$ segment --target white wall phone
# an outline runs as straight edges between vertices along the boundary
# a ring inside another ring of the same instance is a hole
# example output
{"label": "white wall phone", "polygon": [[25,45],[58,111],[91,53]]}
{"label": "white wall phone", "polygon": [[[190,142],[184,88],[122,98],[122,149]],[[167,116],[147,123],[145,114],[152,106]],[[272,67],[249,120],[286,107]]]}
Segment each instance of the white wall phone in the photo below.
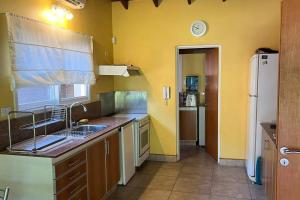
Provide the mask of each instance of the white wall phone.
{"label": "white wall phone", "polygon": [[165,100],[166,104],[167,102],[170,98],[170,87],[168,86],[163,86],[163,99]]}

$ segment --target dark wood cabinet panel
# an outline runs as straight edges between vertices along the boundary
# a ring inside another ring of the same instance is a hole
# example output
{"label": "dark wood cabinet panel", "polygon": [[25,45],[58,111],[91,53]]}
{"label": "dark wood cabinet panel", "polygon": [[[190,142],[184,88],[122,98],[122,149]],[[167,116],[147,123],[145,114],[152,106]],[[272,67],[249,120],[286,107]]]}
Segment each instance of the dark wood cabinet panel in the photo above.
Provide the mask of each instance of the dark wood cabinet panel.
{"label": "dark wood cabinet panel", "polygon": [[78,193],[78,194],[71,198],[71,200],[88,200],[87,193],[87,188],[84,189]]}
{"label": "dark wood cabinet panel", "polygon": [[198,119],[197,114],[197,110],[180,110],[179,114],[180,126],[180,140],[195,141],[197,141],[197,121]]}
{"label": "dark wood cabinet panel", "polygon": [[87,148],[87,162],[88,162],[87,166],[88,170],[87,169],[88,177],[88,189],[89,199],[100,199],[105,195],[106,191],[106,175],[105,162],[106,158],[105,151],[105,140],[98,142]]}
{"label": "dark wood cabinet panel", "polygon": [[109,191],[117,184],[120,179],[120,166],[119,147],[119,135],[120,134],[116,133],[107,138],[106,140],[107,148],[107,155],[106,159],[107,165],[106,163],[107,169],[107,191]]}
{"label": "dark wood cabinet panel", "polygon": [[82,176],[80,179],[64,189],[63,191],[57,194],[57,200],[61,200],[72,199],[72,197],[76,196],[78,192],[87,187],[86,182],[86,176]]}
{"label": "dark wood cabinet panel", "polygon": [[73,170],[67,173],[63,176],[60,178],[56,180],[56,190],[57,192],[61,191],[64,187],[68,186],[69,184],[77,179],[81,176],[85,174],[86,176],[86,163],[84,163],[80,165]]}
{"label": "dark wood cabinet panel", "polygon": [[61,176],[65,173],[66,173],[73,168],[74,168],[80,165],[81,163],[86,162],[86,152],[84,151],[81,152],[61,162],[56,165],[55,166],[55,170],[56,178],[57,178]]}

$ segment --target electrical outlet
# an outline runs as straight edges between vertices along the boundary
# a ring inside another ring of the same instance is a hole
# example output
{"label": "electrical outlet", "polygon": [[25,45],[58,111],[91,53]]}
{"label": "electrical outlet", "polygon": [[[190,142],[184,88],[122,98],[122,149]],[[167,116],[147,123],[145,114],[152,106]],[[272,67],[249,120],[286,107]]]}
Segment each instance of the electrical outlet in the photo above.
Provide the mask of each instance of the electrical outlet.
{"label": "electrical outlet", "polygon": [[6,117],[11,110],[11,107],[1,107],[0,111],[1,115],[1,117]]}

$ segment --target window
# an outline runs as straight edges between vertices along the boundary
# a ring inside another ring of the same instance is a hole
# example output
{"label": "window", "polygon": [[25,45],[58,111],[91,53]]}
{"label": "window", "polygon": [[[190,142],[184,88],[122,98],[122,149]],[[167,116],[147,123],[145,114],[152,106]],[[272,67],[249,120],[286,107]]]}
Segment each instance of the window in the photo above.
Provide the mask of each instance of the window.
{"label": "window", "polygon": [[24,88],[17,89],[16,93],[17,109],[20,110],[24,110],[37,109],[41,108],[45,105],[61,104],[65,104],[67,105],[72,103],[76,101],[84,102],[89,100],[89,85],[79,84],[73,84],[69,85],[65,85],[45,86],[40,86]]}

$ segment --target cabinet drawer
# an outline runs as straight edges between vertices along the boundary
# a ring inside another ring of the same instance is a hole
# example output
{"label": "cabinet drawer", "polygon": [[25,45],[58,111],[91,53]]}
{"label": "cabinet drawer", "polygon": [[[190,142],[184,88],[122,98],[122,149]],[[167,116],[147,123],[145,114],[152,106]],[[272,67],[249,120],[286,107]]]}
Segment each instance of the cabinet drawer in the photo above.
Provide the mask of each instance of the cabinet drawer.
{"label": "cabinet drawer", "polygon": [[55,170],[56,176],[57,178],[72,168],[77,166],[81,163],[86,161],[86,153],[84,150],[76,155],[68,159],[63,161],[55,166]]}
{"label": "cabinet drawer", "polygon": [[56,182],[56,190],[57,192],[61,190],[79,177],[85,174],[86,174],[86,163],[84,163],[80,165],[73,170],[67,173],[63,176],[57,179]]}
{"label": "cabinet drawer", "polygon": [[57,194],[57,200],[60,200],[73,199],[73,197],[77,196],[76,194],[84,188],[88,187],[87,186],[87,180],[86,175],[85,175],[77,181],[72,184],[61,192]]}
{"label": "cabinet drawer", "polygon": [[87,200],[88,199],[87,196],[87,188],[84,189],[78,193],[78,194],[71,198],[73,200]]}

